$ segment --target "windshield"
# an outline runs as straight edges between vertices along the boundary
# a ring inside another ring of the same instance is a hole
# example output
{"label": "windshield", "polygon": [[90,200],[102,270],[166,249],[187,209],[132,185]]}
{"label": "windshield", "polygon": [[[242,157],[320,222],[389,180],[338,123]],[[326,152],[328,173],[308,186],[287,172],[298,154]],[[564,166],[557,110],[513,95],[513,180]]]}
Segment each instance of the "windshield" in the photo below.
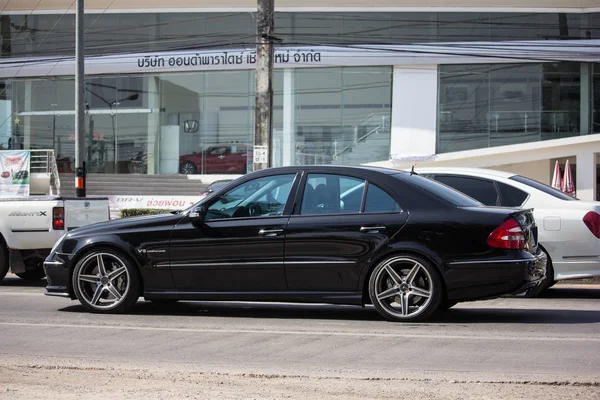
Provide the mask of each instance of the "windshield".
{"label": "windshield", "polygon": [[563,192],[557,189],[532,179],[523,176],[517,175],[509,178],[510,179],[534,188],[552,196],[559,199],[569,201],[578,200],[577,198],[570,196]]}

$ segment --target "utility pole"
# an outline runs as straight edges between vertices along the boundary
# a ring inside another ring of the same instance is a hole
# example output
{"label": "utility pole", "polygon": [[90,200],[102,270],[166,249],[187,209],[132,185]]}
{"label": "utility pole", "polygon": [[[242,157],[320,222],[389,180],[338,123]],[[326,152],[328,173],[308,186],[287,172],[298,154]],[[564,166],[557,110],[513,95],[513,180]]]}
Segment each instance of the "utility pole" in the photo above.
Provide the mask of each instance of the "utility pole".
{"label": "utility pole", "polygon": [[273,47],[272,42],[274,27],[274,0],[257,0],[257,37],[256,60],[256,81],[255,104],[255,127],[253,159],[254,163],[254,171],[271,167],[272,123],[272,106],[273,92],[272,88],[273,66]]}
{"label": "utility pole", "polygon": [[76,172],[75,185],[77,197],[86,197],[86,179],[85,156],[85,106],[84,102],[85,90],[84,57],[84,0],[77,0],[76,7],[76,63],[75,86],[75,149]]}

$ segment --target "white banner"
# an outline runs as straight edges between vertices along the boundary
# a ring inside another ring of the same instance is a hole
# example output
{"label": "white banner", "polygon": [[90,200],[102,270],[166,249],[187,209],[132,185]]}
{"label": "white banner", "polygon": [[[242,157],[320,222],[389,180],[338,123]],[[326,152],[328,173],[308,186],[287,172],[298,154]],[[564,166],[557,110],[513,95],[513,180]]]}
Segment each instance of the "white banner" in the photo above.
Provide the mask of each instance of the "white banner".
{"label": "white banner", "polygon": [[[326,46],[277,47],[274,51],[274,68],[282,68],[345,66],[366,66],[410,64],[416,65],[431,64],[497,63],[506,62],[576,61],[589,62],[597,62],[600,40],[595,40],[488,42],[467,42],[414,44],[402,45],[358,45],[342,47]],[[86,75],[130,73],[155,73],[212,70],[247,70],[256,68],[256,48],[221,50],[191,50],[167,52],[133,53],[86,57],[85,62]],[[0,78],[73,75],[75,70],[75,58],[70,56],[51,57],[11,58],[0,63]]]}
{"label": "white banner", "polygon": [[111,219],[115,219],[120,217],[120,211],[123,209],[135,208],[150,209],[150,208],[163,209],[166,211],[175,210],[182,210],[187,208],[199,201],[201,199],[200,195],[196,196],[153,196],[131,195],[111,195],[107,196],[93,196],[96,197],[104,197],[109,199]]}
{"label": "white banner", "polygon": [[16,151],[11,150],[7,151],[0,151],[0,197],[10,198],[13,197],[25,197],[29,196],[30,188],[30,161],[31,153],[28,151]]}

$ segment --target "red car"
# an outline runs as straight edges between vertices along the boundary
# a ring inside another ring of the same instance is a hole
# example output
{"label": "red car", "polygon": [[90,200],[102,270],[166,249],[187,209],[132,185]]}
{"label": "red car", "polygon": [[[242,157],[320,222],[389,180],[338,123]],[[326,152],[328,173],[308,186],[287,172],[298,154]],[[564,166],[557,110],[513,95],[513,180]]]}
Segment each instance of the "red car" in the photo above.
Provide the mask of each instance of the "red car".
{"label": "red car", "polygon": [[6,171],[2,172],[1,176],[2,178],[6,178],[10,177],[10,172]]}
{"label": "red car", "polygon": [[180,156],[179,170],[180,174],[244,174],[247,172],[247,164],[249,155],[247,146],[242,144],[226,144],[222,145],[215,145],[207,148],[200,153],[194,153]]}

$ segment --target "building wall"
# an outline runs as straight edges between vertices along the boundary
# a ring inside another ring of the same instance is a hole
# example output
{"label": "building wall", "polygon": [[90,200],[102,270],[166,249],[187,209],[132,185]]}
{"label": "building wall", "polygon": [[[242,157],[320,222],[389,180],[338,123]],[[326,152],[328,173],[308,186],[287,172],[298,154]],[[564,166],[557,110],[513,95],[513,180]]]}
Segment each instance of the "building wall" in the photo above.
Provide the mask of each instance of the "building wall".
{"label": "building wall", "polygon": [[[276,0],[276,9],[308,9],[351,8],[372,9],[391,8],[395,9],[406,8],[422,8],[437,7],[443,8],[456,7],[470,7],[479,9],[490,8],[507,8],[511,7],[524,8],[537,8],[572,9],[599,8],[596,0],[572,0],[568,2],[561,0],[431,0],[424,1],[420,0],[329,0],[325,2],[317,0],[304,0],[300,3],[296,0]],[[131,9],[166,9],[170,8],[217,9],[256,9],[256,0],[220,0],[216,2],[212,0],[174,0],[167,2],[163,0],[86,0],[86,8],[91,10],[118,9],[124,10]],[[72,2],[68,0],[44,0],[36,7],[38,0],[22,0],[18,2],[10,2],[2,0],[7,3],[5,11],[11,12],[25,10],[64,10],[72,8]],[[0,2],[0,7],[4,6]]]}
{"label": "building wall", "polygon": [[523,175],[548,185],[551,183],[551,176],[552,172],[551,167],[551,160],[540,160],[529,162],[491,166],[488,168]]}

